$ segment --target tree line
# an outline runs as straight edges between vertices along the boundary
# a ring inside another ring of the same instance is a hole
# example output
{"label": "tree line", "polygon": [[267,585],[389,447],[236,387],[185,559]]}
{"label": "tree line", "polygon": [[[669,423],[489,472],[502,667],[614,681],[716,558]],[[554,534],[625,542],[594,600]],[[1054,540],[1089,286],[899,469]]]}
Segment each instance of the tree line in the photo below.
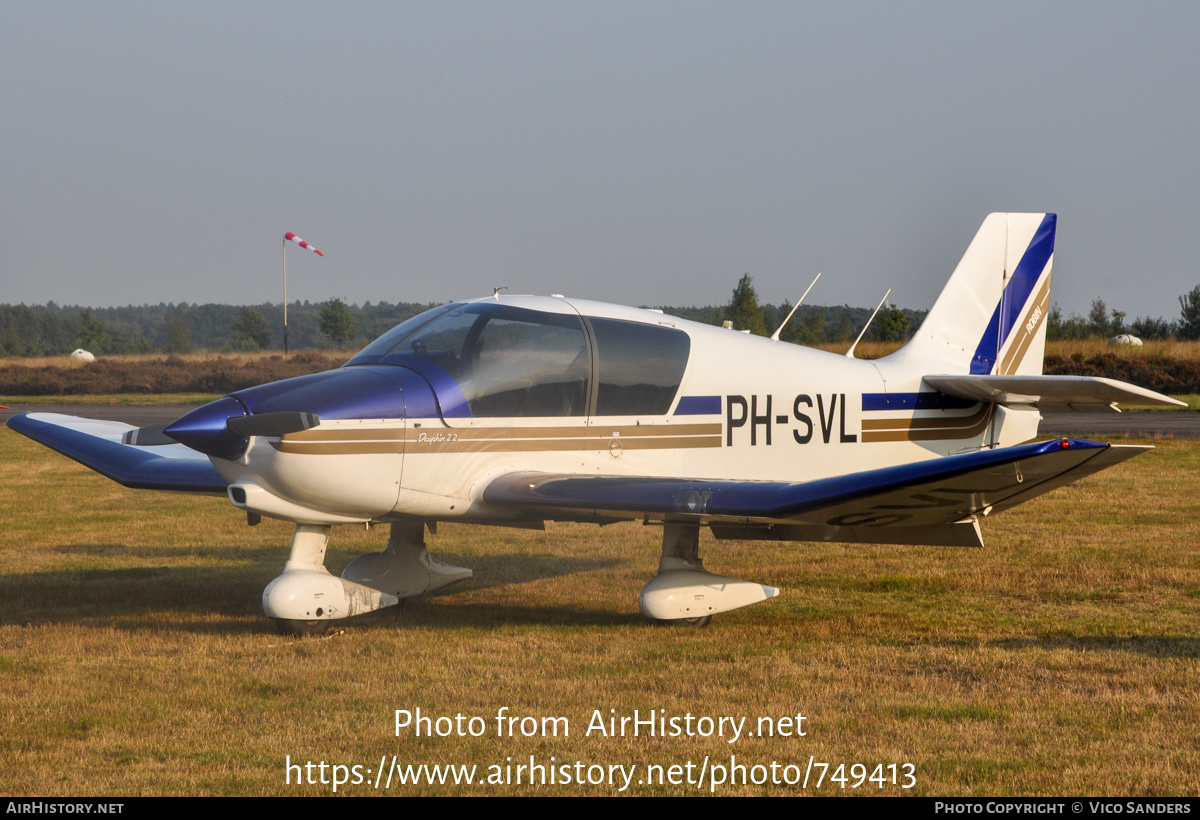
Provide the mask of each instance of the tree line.
{"label": "tree line", "polygon": [[1181,310],[1178,320],[1170,320],[1163,318],[1140,317],[1127,324],[1125,312],[1109,308],[1103,300],[1098,298],[1093,300],[1087,318],[1074,314],[1065,318],[1057,304],[1053,306],[1047,318],[1047,338],[1053,340],[1071,340],[1097,337],[1108,338],[1127,333],[1143,339],[1159,339],[1176,338],[1182,340],[1200,340],[1200,285],[1178,298]]}
{"label": "tree line", "polygon": [[[664,307],[664,312],[687,319],[717,325],[728,322],[733,329],[767,337],[781,327],[779,340],[807,345],[854,341],[872,315],[873,308],[843,306],[799,306],[785,326],[784,322],[794,309],[788,300],[778,305],[760,304],[750,274],[744,274],[733,291],[730,301],[722,306],[698,308]],[[864,339],[868,341],[894,342],[908,340],[928,311],[916,311],[885,304],[876,315]]]}
{"label": "tree line", "polygon": [[[97,354],[185,353],[197,350],[235,352],[284,349],[282,305],[267,303],[249,306],[180,303],[104,308],[61,306],[51,302],[44,306],[0,305],[0,356],[54,356],[82,348]],[[287,307],[289,349],[344,349],[377,337],[397,324],[429,308],[433,304],[380,302],[352,305],[339,298],[320,303],[294,302]]]}
{"label": "tree line", "polygon": [[[1098,337],[1106,339],[1127,333],[1144,339],[1200,340],[1200,285],[1178,298],[1182,312],[1177,320],[1140,317],[1126,324],[1126,313],[1109,307],[1099,298],[1094,300],[1086,318],[1073,314],[1066,318],[1056,303],[1047,316],[1047,339],[1052,340],[1074,340]],[[669,313],[714,324],[730,321],[734,328],[765,336],[780,325],[792,307],[786,302],[778,306],[760,305],[750,275],[744,275],[733,292],[730,302],[721,308],[686,309],[666,308]],[[872,313],[869,308],[802,306],[780,334],[780,339],[805,344],[852,341]],[[864,338],[869,341],[905,341],[914,333],[928,311],[913,311],[885,305],[877,314]]]}
{"label": "tree line", "polygon": [[[63,355],[80,346],[97,354],[154,353],[185,353],[197,350],[235,352],[284,349],[282,305],[266,303],[250,306],[175,303],[109,308],[62,307],[52,302],[42,306],[0,305],[0,357]],[[289,349],[343,349],[361,346],[408,318],[433,307],[435,303],[380,302],[355,305],[337,297],[322,303],[294,302],[287,306]],[[1047,317],[1048,339],[1078,339],[1131,333],[1144,339],[1200,339],[1200,288],[1179,297],[1181,312],[1177,320],[1141,318],[1126,324],[1126,314],[1096,298],[1087,317],[1064,316],[1056,303]],[[788,302],[761,305],[751,277],[743,274],[726,305],[699,307],[660,306],[666,313],[716,326],[730,321],[732,328],[766,336],[782,325],[793,306]],[[801,305],[780,333],[780,340],[808,345],[853,341],[865,325],[873,309],[864,307]],[[886,305],[873,320],[865,340],[891,342],[908,340],[927,313]]]}

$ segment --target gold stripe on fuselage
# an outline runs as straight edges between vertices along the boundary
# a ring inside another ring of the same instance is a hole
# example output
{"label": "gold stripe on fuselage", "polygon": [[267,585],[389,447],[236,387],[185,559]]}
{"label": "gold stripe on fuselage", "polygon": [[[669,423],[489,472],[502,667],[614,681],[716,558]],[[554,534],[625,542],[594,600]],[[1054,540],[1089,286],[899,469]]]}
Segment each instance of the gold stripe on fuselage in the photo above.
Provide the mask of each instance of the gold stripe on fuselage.
{"label": "gold stripe on fuselage", "polygon": [[992,404],[983,404],[972,415],[948,417],[912,417],[904,419],[878,419],[864,420],[862,438],[864,442],[923,441],[938,440],[960,440],[974,437],[985,430],[990,420]]}
{"label": "gold stripe on fuselage", "polygon": [[386,454],[399,455],[403,453],[402,443],[395,441],[298,442],[284,440],[279,442],[271,442],[273,447],[280,452],[287,453],[313,455],[355,455]]}
{"label": "gold stripe on fuselage", "polygon": [[283,436],[281,441],[271,443],[279,452],[320,455],[363,454],[397,454],[406,448],[410,453],[433,452],[443,453],[569,451],[604,451],[619,443],[621,450],[648,449],[682,449],[720,447],[722,443],[721,423],[702,424],[568,427],[473,427],[469,428],[425,427],[360,429],[318,428]]}
{"label": "gold stripe on fuselage", "polygon": [[481,436],[494,439],[508,438],[519,439],[546,438],[645,437],[715,435],[721,435],[721,423],[612,425],[594,422],[589,426],[553,427],[521,426],[505,427],[497,426],[445,427],[441,426],[423,427],[412,426],[407,430],[406,441],[414,441],[422,434],[451,433],[460,435]]}
{"label": "gold stripe on fuselage", "polygon": [[862,430],[898,430],[919,428],[924,429],[954,429],[974,426],[978,421],[982,413],[986,413],[986,406],[980,406],[972,415],[960,416],[916,417],[885,419],[865,419],[862,423]]}

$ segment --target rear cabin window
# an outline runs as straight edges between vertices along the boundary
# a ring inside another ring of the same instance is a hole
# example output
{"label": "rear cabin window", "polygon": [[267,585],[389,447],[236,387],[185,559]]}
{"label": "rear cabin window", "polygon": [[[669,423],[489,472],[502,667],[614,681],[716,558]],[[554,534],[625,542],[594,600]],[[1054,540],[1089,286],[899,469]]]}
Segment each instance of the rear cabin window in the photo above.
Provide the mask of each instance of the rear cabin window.
{"label": "rear cabin window", "polygon": [[599,376],[596,415],[663,415],[669,411],[679,387],[687,364],[691,339],[682,331],[667,327],[608,319],[589,318],[596,338]]}

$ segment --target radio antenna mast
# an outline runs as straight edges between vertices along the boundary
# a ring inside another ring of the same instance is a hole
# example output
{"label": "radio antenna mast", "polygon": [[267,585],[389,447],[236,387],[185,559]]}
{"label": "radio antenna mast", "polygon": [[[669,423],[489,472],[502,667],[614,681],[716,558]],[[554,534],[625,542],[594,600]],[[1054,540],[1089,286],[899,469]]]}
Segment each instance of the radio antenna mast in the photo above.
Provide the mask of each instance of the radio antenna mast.
{"label": "radio antenna mast", "polygon": [[822,274],[819,271],[815,278],[803,294],[776,331],[769,337],[774,341],[779,341],[779,337],[781,332],[792,317],[796,310],[804,300]]}
{"label": "radio antenna mast", "polygon": [[848,358],[854,358],[854,350],[865,334],[871,323],[885,302],[890,294],[891,289],[889,288],[864,327],[855,341],[845,355]]}

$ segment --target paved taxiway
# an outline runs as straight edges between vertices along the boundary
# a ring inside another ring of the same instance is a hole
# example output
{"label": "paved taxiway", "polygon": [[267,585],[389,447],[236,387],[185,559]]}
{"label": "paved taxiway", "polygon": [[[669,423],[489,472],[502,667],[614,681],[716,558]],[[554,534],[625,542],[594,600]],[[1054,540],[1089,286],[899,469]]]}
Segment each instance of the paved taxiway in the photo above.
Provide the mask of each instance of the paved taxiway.
{"label": "paved taxiway", "polygon": [[1047,413],[1039,428],[1039,436],[1066,436],[1080,438],[1092,438],[1103,440],[1107,437],[1120,435],[1139,438],[1152,438],[1156,437],[1200,439],[1200,412],[1186,411],[1132,411],[1120,413],[1089,413],[1085,412],[1069,413]]}
{"label": "paved taxiway", "polygon": [[48,412],[97,419],[122,421],[139,427],[170,422],[196,408],[190,405],[102,405],[80,404],[63,405],[47,404],[11,406],[9,410],[0,410],[0,422],[6,421],[10,416],[28,412]]}

